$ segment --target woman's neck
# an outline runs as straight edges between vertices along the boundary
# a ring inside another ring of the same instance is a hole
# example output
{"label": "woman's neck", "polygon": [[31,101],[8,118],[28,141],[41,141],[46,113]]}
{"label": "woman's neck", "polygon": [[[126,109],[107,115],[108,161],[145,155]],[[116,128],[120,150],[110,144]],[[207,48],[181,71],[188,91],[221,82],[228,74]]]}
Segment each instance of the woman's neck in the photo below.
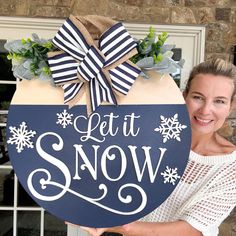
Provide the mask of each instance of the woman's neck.
{"label": "woman's neck", "polygon": [[214,139],[212,134],[206,135],[201,135],[193,133],[192,132],[192,136],[191,149],[195,152],[204,155],[209,155],[209,149],[212,149],[212,147],[211,147],[214,142],[213,141]]}
{"label": "woman's neck", "polygon": [[230,153],[236,149],[235,146],[215,132],[214,133],[201,135],[202,134],[197,134],[193,132],[192,134],[192,138],[191,149],[195,152],[199,154],[207,156],[210,155],[214,155]]}

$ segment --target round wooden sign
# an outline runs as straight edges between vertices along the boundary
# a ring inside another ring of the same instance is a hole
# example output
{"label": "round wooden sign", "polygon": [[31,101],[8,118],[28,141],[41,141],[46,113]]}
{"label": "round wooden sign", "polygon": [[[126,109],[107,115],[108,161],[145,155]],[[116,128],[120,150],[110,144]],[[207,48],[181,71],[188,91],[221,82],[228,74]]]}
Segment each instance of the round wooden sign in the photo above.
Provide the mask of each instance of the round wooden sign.
{"label": "round wooden sign", "polygon": [[7,128],[7,140],[10,159],[19,180],[32,199],[49,212],[66,221],[80,225],[94,227],[108,227],[125,224],[139,219],[152,211],[165,201],[177,185],[185,169],[190,151],[191,135],[188,113],[181,93],[172,78],[167,75],[161,76],[155,72],[150,72],[150,79],[138,77],[127,96],[118,98],[118,105],[102,104],[88,117],[86,111],[86,96],[81,97],[79,104],[71,108],[63,104],[63,91],[59,88],[52,87],[49,83],[41,82],[37,80],[29,81],[24,80],[19,83],[9,110]]}

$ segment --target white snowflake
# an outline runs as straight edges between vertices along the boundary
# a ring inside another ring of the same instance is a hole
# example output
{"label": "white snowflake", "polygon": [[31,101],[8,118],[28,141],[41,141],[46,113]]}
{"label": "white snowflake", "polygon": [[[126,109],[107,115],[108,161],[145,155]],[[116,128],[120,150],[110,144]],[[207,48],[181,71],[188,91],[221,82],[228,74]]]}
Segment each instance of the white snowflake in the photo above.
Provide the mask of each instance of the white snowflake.
{"label": "white snowflake", "polygon": [[73,114],[68,113],[64,108],[64,111],[60,113],[57,113],[58,118],[58,122],[57,120],[56,124],[59,124],[63,126],[63,128],[65,128],[69,125],[72,124],[72,118]]}
{"label": "white snowflake", "polygon": [[180,177],[177,172],[177,168],[171,169],[173,168],[169,168],[168,166],[166,166],[166,170],[160,174],[164,177],[164,183],[173,183],[171,184],[175,185],[175,183]]}
{"label": "white snowflake", "polygon": [[10,137],[7,141],[7,143],[12,144],[16,144],[16,149],[18,153],[19,153],[24,150],[24,147],[31,148],[35,147],[34,146],[32,140],[31,142],[31,138],[37,133],[35,131],[29,130],[25,122],[23,122],[19,125],[21,126],[18,128],[10,126],[9,129],[10,129],[10,133],[12,133],[12,137]]}
{"label": "white snowflake", "polygon": [[160,117],[161,119],[161,124],[159,127],[154,129],[154,131],[160,132],[162,134],[163,138],[163,143],[164,143],[169,139],[176,139],[177,141],[181,141],[180,136],[179,138],[180,132],[184,129],[188,127],[185,125],[180,124],[178,120],[178,114],[175,114],[173,117],[169,118],[165,118],[165,117],[161,115]]}

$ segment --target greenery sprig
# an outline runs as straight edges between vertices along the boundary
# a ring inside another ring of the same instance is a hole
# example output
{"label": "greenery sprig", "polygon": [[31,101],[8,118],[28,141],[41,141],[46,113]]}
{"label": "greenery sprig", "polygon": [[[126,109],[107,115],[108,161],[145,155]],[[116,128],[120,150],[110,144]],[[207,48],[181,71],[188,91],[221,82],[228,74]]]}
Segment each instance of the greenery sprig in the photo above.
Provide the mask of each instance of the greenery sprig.
{"label": "greenery sprig", "polygon": [[55,46],[52,44],[51,40],[40,39],[37,34],[32,34],[32,39],[29,38],[27,39],[8,41],[4,46],[9,52],[7,58],[12,61],[12,68],[14,76],[18,78],[31,79],[38,77],[45,80],[51,79],[51,72],[47,60],[47,53],[56,50]]}
{"label": "greenery sprig", "polygon": [[147,36],[143,39],[136,40],[137,44],[137,48],[138,54],[134,55],[130,60],[134,63],[141,68],[142,73],[141,74],[143,77],[148,78],[146,71],[151,70],[155,70],[161,73],[175,73],[183,67],[184,61],[183,59],[178,62],[176,62],[172,59],[173,53],[172,49],[176,47],[174,46],[176,45],[166,44],[166,40],[170,37],[168,36],[167,32],[163,32],[157,36],[155,29],[152,27],[150,27]]}
{"label": "greenery sprig", "polygon": [[168,36],[167,32],[163,32],[159,35],[157,36],[158,40],[156,40],[156,32],[154,28],[150,26],[149,31],[149,32],[145,38],[137,41],[137,46],[138,54],[134,55],[131,59],[132,63],[136,63],[140,60],[147,57],[153,57],[155,64],[156,64],[161,61],[163,57],[161,51],[162,46],[163,46],[166,41],[168,37]]}

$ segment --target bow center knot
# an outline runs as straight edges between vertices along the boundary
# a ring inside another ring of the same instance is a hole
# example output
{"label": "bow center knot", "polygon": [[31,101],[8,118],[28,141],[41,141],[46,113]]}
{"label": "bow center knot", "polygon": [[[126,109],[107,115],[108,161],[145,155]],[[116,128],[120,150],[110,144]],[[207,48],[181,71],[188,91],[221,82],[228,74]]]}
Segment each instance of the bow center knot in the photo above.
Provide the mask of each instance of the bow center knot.
{"label": "bow center knot", "polygon": [[83,79],[89,82],[99,74],[105,63],[105,58],[100,50],[93,46],[91,46],[88,51],[84,57],[82,61],[79,65],[77,69],[79,74],[80,74]]}

